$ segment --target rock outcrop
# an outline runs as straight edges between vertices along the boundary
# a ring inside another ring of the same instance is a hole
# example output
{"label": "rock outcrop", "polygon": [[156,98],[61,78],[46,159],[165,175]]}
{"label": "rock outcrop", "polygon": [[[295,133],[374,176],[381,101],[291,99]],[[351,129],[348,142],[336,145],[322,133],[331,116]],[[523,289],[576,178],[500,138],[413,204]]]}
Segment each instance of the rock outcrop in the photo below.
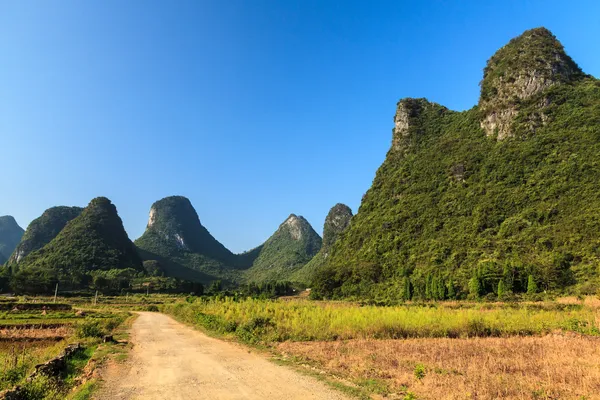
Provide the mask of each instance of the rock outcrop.
{"label": "rock outcrop", "polygon": [[[577,64],[566,54],[562,45],[550,31],[544,28],[536,28],[525,32],[497,51],[489,60],[484,70],[484,75],[481,85],[481,92],[479,106],[482,112],[481,126],[488,136],[494,136],[501,140],[512,135],[511,127],[515,118],[519,112],[521,103],[534,97],[552,86],[565,83],[571,82],[584,76]],[[539,107],[543,108],[549,102],[542,98],[539,102]],[[543,124],[546,117],[541,117]]]}
{"label": "rock outcrop", "polygon": [[426,99],[422,98],[403,98],[397,104],[397,110],[394,119],[394,124],[391,150],[397,154],[405,155],[418,143],[424,131],[425,121],[432,118],[437,119],[443,117],[446,113],[450,112],[447,108],[435,103],[430,102]]}

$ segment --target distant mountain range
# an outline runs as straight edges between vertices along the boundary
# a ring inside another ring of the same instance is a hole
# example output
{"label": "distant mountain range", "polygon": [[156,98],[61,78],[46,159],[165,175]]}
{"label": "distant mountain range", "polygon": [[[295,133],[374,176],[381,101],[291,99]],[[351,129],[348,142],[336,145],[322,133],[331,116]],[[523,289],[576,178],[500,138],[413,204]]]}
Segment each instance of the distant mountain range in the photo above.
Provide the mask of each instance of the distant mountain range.
{"label": "distant mountain range", "polygon": [[7,265],[13,273],[29,274],[37,282],[65,281],[63,286],[76,288],[85,286],[90,279],[89,274],[96,270],[130,269],[154,275],[164,275],[207,284],[219,279],[228,284],[235,284],[249,281],[262,282],[274,280],[289,280],[292,274],[307,263],[321,248],[321,238],[304,218],[291,215],[265,243],[250,251],[242,254],[234,254],[212,236],[202,224],[195,209],[187,198],[180,196],[171,196],[155,202],[151,207],[148,223],[144,234],[133,244],[128,238],[114,205],[106,198],[96,198],[85,208],[59,206],[48,209],[38,218],[31,222],[24,234],[11,217],[6,217],[0,221],[4,223],[1,238],[10,257],[4,256],[2,262],[8,261]]}

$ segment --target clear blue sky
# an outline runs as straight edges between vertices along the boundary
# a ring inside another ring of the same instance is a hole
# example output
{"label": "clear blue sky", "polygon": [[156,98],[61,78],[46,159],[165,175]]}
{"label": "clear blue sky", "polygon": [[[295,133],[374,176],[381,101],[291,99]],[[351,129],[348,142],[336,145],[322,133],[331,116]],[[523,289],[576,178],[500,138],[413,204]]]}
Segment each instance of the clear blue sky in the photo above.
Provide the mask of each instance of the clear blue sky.
{"label": "clear blue sky", "polygon": [[585,72],[600,77],[600,2],[506,1],[264,1],[260,0],[170,1],[0,1],[0,114],[1,178],[0,215],[12,214],[23,227],[52,205],[85,205],[95,196],[106,196],[115,203],[131,239],[139,237],[145,228],[150,204],[163,197],[175,194],[189,196],[203,223],[219,241],[238,253],[263,242],[291,212],[305,216],[320,233],[328,208],[341,201],[356,211],[389,147],[396,102],[403,97],[424,97],[458,111],[470,108],[477,102],[482,71],[487,59],[511,38],[532,27],[545,26],[554,32]]}

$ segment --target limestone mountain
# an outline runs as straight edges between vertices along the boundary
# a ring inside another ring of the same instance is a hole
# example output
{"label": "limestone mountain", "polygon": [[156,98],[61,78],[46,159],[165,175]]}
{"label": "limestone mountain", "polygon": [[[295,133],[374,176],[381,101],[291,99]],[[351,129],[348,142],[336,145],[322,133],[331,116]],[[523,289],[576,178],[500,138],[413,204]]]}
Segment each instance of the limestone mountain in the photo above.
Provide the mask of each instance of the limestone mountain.
{"label": "limestone mountain", "polygon": [[59,206],[48,209],[39,217],[30,223],[25,232],[18,246],[17,246],[9,260],[10,263],[17,263],[31,252],[40,249],[54,239],[66,225],[70,221],[80,215],[83,210],[81,207],[73,207]]}
{"label": "limestone mountain", "polygon": [[23,229],[18,225],[13,216],[0,216],[0,264],[5,263],[16,247],[21,239],[24,233]]}
{"label": "limestone mountain", "polygon": [[86,277],[93,270],[127,269],[143,270],[141,258],[126,233],[116,208],[108,198],[100,197],[92,200],[80,215],[71,220],[51,241],[40,249],[32,252],[21,259],[17,265],[11,266],[20,273],[38,277],[42,284],[57,280],[62,282],[63,288],[70,287],[79,287],[85,283]]}
{"label": "limestone mountain", "polygon": [[511,41],[490,58],[484,71],[479,104],[468,111],[456,112],[424,99],[404,99],[399,102],[394,120],[392,145],[350,226],[332,247],[324,267],[315,280],[314,293],[329,296],[360,296],[391,300],[411,298],[432,299],[487,295],[495,297],[500,281],[507,292],[519,293],[527,290],[527,282],[530,276],[541,290],[559,290],[572,285],[583,294],[599,288],[600,173],[600,81],[584,74],[547,29],[538,28],[526,32]]}
{"label": "limestone mountain", "polygon": [[256,258],[251,267],[246,272],[246,280],[253,282],[278,281],[289,280],[293,274],[313,258],[320,249],[323,241],[304,217],[291,214],[279,227],[275,233],[259,248],[254,251]]}
{"label": "limestone mountain", "polygon": [[213,280],[220,279],[235,281],[239,279],[239,272],[234,269],[237,265],[237,257],[213,237],[201,223],[197,213],[189,200],[182,196],[171,196],[155,202],[151,207],[147,227],[144,233],[135,243],[144,259],[159,261],[166,274],[171,276],[208,283]]}
{"label": "limestone mountain", "polygon": [[346,230],[349,225],[353,215],[352,210],[345,204],[338,203],[331,208],[325,219],[323,230],[323,239],[322,246],[318,253],[304,266],[292,275],[291,280],[310,284],[315,273],[323,266],[331,248],[342,233]]}
{"label": "limestone mountain", "polygon": [[[512,134],[511,128],[513,121],[519,112],[520,104],[540,94],[550,87],[555,85],[568,83],[581,79],[584,75],[579,67],[565,52],[562,45],[549,30],[542,28],[536,28],[525,32],[520,36],[511,40],[508,44],[496,52],[488,62],[484,70],[484,76],[481,84],[480,107],[483,117],[481,125],[488,136],[494,135],[500,140]],[[533,104],[542,111],[538,114],[529,113],[531,128],[535,129],[537,125],[546,121],[547,117],[543,110],[549,103],[550,99],[544,96],[539,97],[538,102]]]}

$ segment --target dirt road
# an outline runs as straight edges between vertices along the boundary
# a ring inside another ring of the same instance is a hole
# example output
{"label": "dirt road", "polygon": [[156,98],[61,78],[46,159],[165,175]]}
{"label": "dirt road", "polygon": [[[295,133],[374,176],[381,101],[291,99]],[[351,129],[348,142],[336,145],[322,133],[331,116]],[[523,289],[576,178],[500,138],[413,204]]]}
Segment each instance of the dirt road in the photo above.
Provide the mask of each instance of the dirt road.
{"label": "dirt road", "polygon": [[135,344],[128,360],[124,365],[112,365],[103,375],[103,385],[95,398],[100,400],[125,399],[142,399],[146,400],[163,399],[208,399],[212,400],[231,399],[271,400],[280,399],[290,400],[301,399],[347,400],[348,398],[315,379],[298,373],[289,368],[273,364],[260,355],[252,353],[240,345],[211,338],[182,324],[163,314],[157,313],[142,313],[132,326],[131,341]]}

